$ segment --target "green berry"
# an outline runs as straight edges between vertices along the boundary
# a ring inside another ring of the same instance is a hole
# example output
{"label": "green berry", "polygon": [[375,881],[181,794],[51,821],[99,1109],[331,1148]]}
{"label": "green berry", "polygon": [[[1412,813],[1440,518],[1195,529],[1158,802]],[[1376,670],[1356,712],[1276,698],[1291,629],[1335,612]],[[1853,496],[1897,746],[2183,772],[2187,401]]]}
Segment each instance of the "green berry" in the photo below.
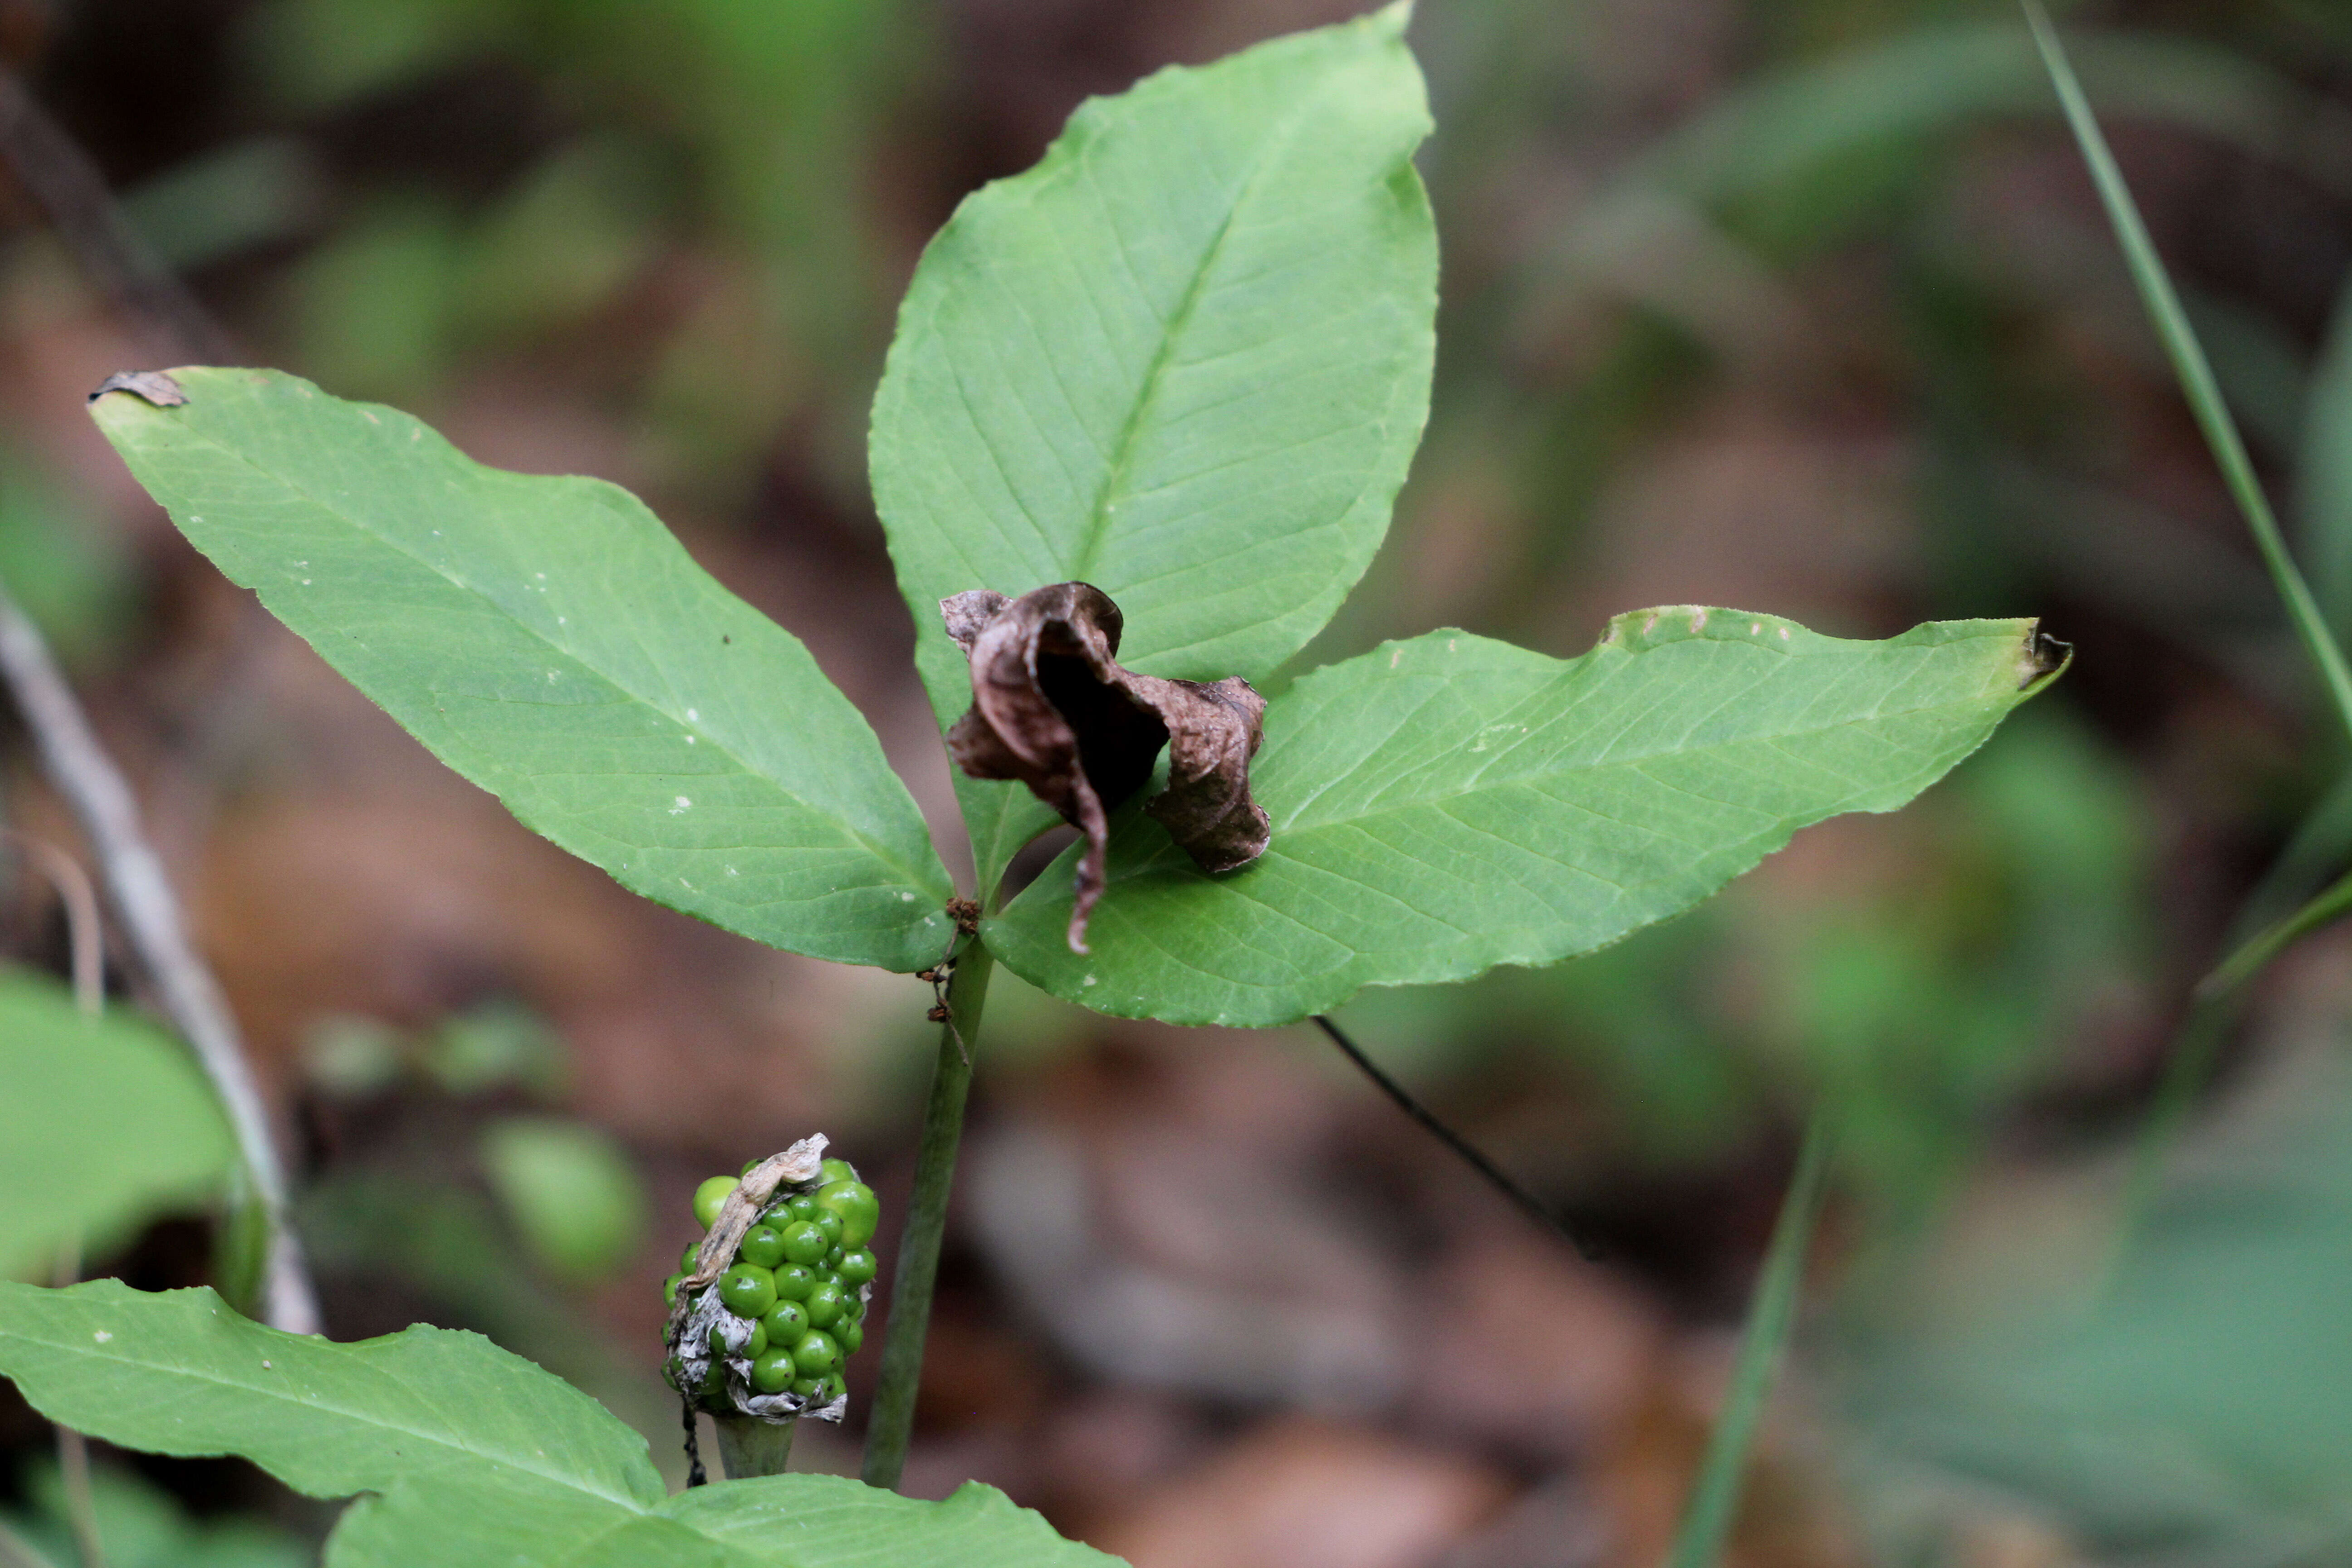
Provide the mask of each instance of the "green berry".
{"label": "green berry", "polygon": [[812,1221],[824,1235],[830,1249],[842,1244],[845,1226],[840,1215],[828,1211],[821,1211]]}
{"label": "green berry", "polygon": [[681,1273],[692,1273],[696,1268],[698,1256],[701,1242],[698,1239],[686,1245],[681,1257],[678,1268]]}
{"label": "green berry", "polygon": [[863,1345],[863,1327],[854,1319],[845,1315],[830,1331],[839,1344],[845,1357],[856,1354]]}
{"label": "green berry", "polygon": [[861,1247],[874,1236],[878,1225],[879,1205],[871,1188],[855,1180],[830,1184],[818,1190],[814,1199],[821,1207],[841,1217],[843,1228],[840,1238],[845,1247]]}
{"label": "green berry", "polygon": [[821,1377],[795,1378],[791,1386],[791,1392],[805,1400],[817,1401],[825,1387],[826,1380]]}
{"label": "green berry", "polygon": [[828,1405],[845,1396],[845,1382],[838,1371],[825,1378],[824,1391],[819,1397],[821,1402]]}
{"label": "green berry", "polygon": [[715,1175],[700,1184],[693,1198],[693,1210],[697,1222],[707,1230],[715,1223],[721,1207],[739,1184],[739,1179]]}
{"label": "green berry", "polygon": [[773,1270],[776,1290],[780,1300],[803,1300],[817,1281],[817,1274],[805,1265],[787,1264]]}
{"label": "green berry", "polygon": [[794,1223],[783,1231],[781,1237],[784,1254],[790,1262],[805,1266],[817,1264],[830,1249],[832,1242],[816,1225],[804,1221]]}
{"label": "green berry", "polygon": [[681,1273],[673,1275],[666,1280],[663,1292],[665,1306],[675,1306],[678,1289],[683,1285],[686,1276]]}
{"label": "green berry", "polygon": [[813,1195],[804,1193],[796,1194],[787,1201],[785,1206],[788,1214],[795,1220],[812,1220],[820,1212],[820,1208]]}
{"label": "green berry", "polygon": [[762,1320],[770,1343],[791,1345],[811,1327],[805,1309],[798,1301],[780,1300]]}
{"label": "green berry", "polygon": [[755,1264],[737,1263],[720,1276],[718,1286],[721,1302],[737,1316],[756,1319],[762,1317],[776,1303],[775,1279],[771,1271]]}
{"label": "green berry", "polygon": [[828,1253],[821,1267],[824,1272],[838,1277],[839,1268],[845,1256],[845,1249],[837,1243]]}
{"label": "green berry", "polygon": [[821,1184],[828,1184],[838,1182],[858,1180],[856,1168],[846,1161],[835,1158],[827,1158],[822,1162],[819,1179]]}
{"label": "green berry", "polygon": [[835,1272],[845,1286],[854,1289],[873,1279],[878,1271],[878,1260],[870,1249],[859,1247],[845,1251],[837,1264],[834,1265]]}
{"label": "green berry", "polygon": [[828,1334],[820,1330],[812,1330],[802,1337],[793,1348],[793,1359],[803,1376],[821,1376],[834,1370],[839,1363],[841,1352],[837,1342]]}
{"label": "green berry", "polygon": [[782,1348],[771,1348],[753,1360],[750,1379],[754,1389],[762,1394],[772,1394],[785,1392],[799,1374],[793,1352]]}
{"label": "green berry", "polygon": [[803,1302],[813,1326],[822,1329],[829,1326],[841,1317],[846,1295],[840,1284],[834,1280],[821,1280],[812,1289]]}
{"label": "green berry", "polygon": [[741,1259],[772,1270],[786,1260],[781,1234],[775,1229],[764,1225],[756,1226],[746,1235],[738,1253]]}

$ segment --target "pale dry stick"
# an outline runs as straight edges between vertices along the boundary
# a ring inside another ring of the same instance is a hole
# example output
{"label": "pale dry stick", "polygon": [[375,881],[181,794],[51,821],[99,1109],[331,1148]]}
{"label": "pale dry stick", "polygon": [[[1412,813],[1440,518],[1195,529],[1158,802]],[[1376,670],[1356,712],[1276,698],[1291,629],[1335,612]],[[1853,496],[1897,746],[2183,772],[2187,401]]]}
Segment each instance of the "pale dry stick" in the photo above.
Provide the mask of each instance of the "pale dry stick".
{"label": "pale dry stick", "polygon": [[297,1240],[288,1222],[289,1188],[260,1094],[249,1068],[239,1036],[215,980],[188,939],[176,900],[159,858],[144,837],[134,798],[125,780],[100,742],[39,633],[4,589],[0,589],[0,673],[37,743],[47,775],[73,811],[96,859],[128,942],[143,968],[164,1014],[194,1049],[224,1107],[268,1229],[263,1300],[265,1321],[282,1330],[306,1334],[320,1331],[316,1297]]}
{"label": "pale dry stick", "polygon": [[56,1568],[50,1560],[4,1521],[0,1521],[0,1568]]}
{"label": "pale dry stick", "polygon": [[47,113],[14,73],[0,66],[0,149],[27,192],[38,202],[79,268],[111,298],[149,346],[176,363],[230,363],[235,357],[225,333],[124,216],[100,172],[75,140]]}
{"label": "pale dry stick", "polygon": [[[0,831],[25,852],[56,890],[66,910],[74,990],[79,1012],[94,1022],[103,1012],[103,938],[95,888],[78,860],[47,840],[11,830]],[[97,1521],[87,1442],[78,1430],[59,1423],[55,1427],[61,1480],[68,1519],[83,1568],[106,1568],[107,1562]],[[60,1245],[52,1278],[60,1289],[79,1279],[82,1258],[79,1237],[72,1237]]]}

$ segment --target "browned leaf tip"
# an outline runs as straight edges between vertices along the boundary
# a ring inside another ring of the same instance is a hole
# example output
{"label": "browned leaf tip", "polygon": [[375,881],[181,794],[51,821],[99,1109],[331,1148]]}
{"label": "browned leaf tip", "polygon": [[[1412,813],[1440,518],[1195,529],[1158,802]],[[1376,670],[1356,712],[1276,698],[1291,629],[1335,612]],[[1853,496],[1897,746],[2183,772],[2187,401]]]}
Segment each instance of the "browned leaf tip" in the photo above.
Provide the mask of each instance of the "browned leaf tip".
{"label": "browned leaf tip", "polygon": [[112,392],[127,392],[158,407],[172,407],[186,405],[188,398],[174,378],[162,371],[116,373],[109,376],[89,395],[89,401],[94,403],[100,398]]}
{"label": "browned leaf tip", "polygon": [[1084,954],[1086,925],[1105,882],[1108,811],[1148,783],[1162,745],[1170,750],[1169,786],[1144,806],[1205,871],[1235,869],[1265,852],[1270,836],[1267,816],[1250,799],[1247,768],[1262,740],[1263,699],[1239,677],[1205,683],[1139,675],[1115,663],[1124,619],[1111,598],[1088,584],[1072,582],[1039,588],[1016,599],[979,589],[940,602],[948,631],[970,658],[974,705],[948,732],[954,761],[974,778],[1019,780],[1083,833],[1087,845],[1077,869],[1068,937],[1071,949]]}

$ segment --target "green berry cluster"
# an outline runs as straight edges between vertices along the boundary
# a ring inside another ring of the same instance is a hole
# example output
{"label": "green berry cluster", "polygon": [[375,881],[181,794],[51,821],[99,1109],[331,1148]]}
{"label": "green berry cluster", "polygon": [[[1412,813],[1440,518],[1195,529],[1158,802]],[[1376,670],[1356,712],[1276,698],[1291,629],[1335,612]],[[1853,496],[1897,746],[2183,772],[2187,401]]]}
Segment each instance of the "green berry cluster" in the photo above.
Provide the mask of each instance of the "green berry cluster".
{"label": "green berry cluster", "polygon": [[[725,1382],[728,1363],[748,1361],[748,1389],[764,1410],[769,1396],[793,1395],[797,1411],[830,1407],[845,1394],[840,1365],[862,1346],[867,1294],[878,1265],[869,1245],[878,1226],[878,1201],[847,1162],[827,1158],[814,1181],[778,1194],[740,1241],[734,1260],[696,1302],[688,1322],[708,1319],[709,1356],[672,1352],[670,1379],[709,1409],[731,1414],[737,1407]],[[693,1200],[696,1219],[707,1231],[738,1185],[738,1179],[720,1176],[701,1183]],[[698,1239],[686,1246],[679,1269],[665,1285],[665,1302],[673,1306],[702,1244]],[[708,1359],[698,1389],[687,1389],[684,1380]],[[717,1310],[703,1310],[714,1294]]]}

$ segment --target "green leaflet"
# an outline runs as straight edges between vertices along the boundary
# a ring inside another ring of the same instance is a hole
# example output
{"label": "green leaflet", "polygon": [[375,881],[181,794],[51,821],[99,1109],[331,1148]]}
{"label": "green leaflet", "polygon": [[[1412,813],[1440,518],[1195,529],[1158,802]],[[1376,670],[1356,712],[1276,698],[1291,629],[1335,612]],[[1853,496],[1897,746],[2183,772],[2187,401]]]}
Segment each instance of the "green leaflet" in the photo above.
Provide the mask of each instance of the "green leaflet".
{"label": "green leaflet", "polygon": [[161,1208],[211,1195],[231,1167],[235,1150],[215,1100],[185,1048],[127,1014],[86,1019],[62,985],[26,973],[0,973],[0,1276],[49,1267],[58,1246],[72,1240],[100,1246]]}
{"label": "green leaflet", "polygon": [[[870,455],[875,493],[919,635],[918,661],[942,725],[970,703],[966,662],[940,626],[939,600],[977,587],[1016,595],[1049,583],[1083,579],[1112,595],[1128,617],[1122,664],[1160,677],[1263,679],[1326,624],[1376,551],[1426,416],[1433,345],[1435,230],[1410,155],[1430,129],[1420,73],[1402,38],[1407,10],[1396,5],[1349,24],[1279,38],[1201,69],[1164,69],[1119,97],[1087,103],[1036,167],[971,195],[929,247],[907,295],[875,410]],[[1018,847],[1055,818],[1015,786],[957,778],[986,892]]]}
{"label": "green leaflet", "polygon": [[189,402],[162,409],[124,393],[100,398],[94,416],[138,477],[192,541],[453,768],[494,793],[526,824],[647,897],[757,940],[814,956],[911,971],[937,959],[952,930],[941,909],[951,889],[916,808],[870,731],[796,639],[717,584],[633,496],[600,480],[515,475],[475,464],[413,417],[328,397],[299,379],[266,371],[189,369],[174,373]]}
{"label": "green leaflet", "polygon": [[1830,638],[1765,615],[1681,605],[1618,616],[1594,649],[1568,662],[1450,630],[1396,644],[1307,676],[1270,705],[1252,787],[1274,821],[1271,848],[1254,865],[1218,879],[1202,874],[1132,803],[1114,819],[1108,886],[1094,914],[1088,959],[1071,953],[1062,936],[1070,896],[1066,857],[982,929],[992,949],[1024,980],[1104,1013],[1190,1024],[1276,1026],[1337,1006],[1361,987],[1463,980],[1500,963],[1538,964],[1594,949],[1696,904],[1786,842],[1795,829],[1842,812],[1898,808],[1972,751],[2053,672],[2030,621],[1934,622],[1882,643]]}
{"label": "green leaflet", "polygon": [[902,1499],[835,1477],[784,1476],[667,1497],[640,1437],[583,1393],[476,1335],[421,1327],[352,1345],[281,1333],[241,1319],[207,1289],[144,1294],[108,1279],[58,1291],[0,1282],[0,1369],[44,1415],[127,1447],[180,1455],[242,1454],[300,1491],[322,1497],[376,1492],[347,1511],[328,1549],[330,1568],[475,1568],[561,1562],[572,1568],[826,1568],[838,1563],[950,1562],[980,1568],[1085,1568],[1114,1560],[1061,1540],[1035,1515],[976,1484],[937,1504]]}

